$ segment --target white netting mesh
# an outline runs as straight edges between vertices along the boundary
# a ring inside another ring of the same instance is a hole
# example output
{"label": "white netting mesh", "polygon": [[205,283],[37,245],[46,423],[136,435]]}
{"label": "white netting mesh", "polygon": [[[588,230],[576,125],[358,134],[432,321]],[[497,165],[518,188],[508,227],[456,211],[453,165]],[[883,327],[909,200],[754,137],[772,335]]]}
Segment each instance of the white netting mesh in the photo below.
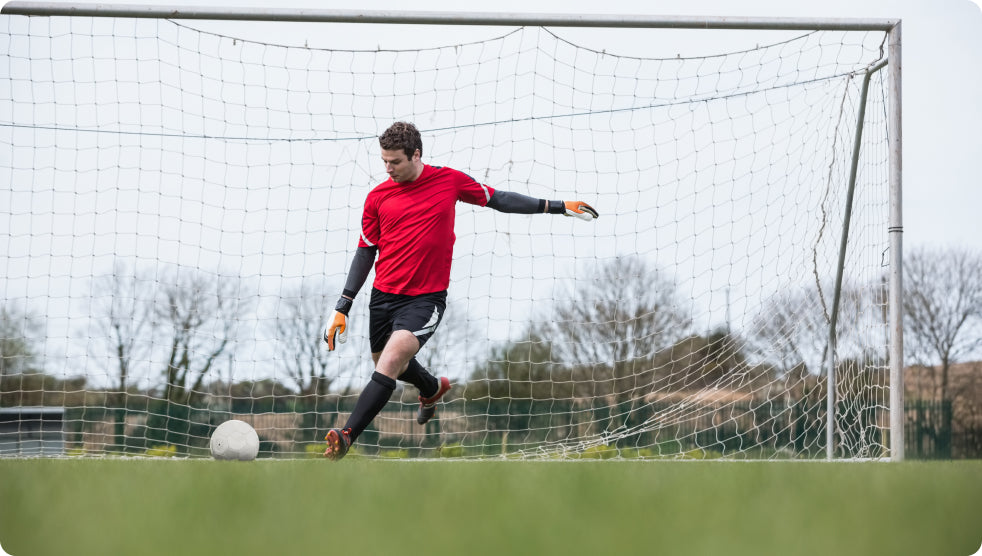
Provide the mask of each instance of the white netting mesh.
{"label": "white netting mesh", "polygon": [[[14,17],[0,18],[0,180],[0,257],[3,267],[1,450],[6,454],[46,451],[204,454],[212,427],[233,416],[255,424],[265,453],[296,456],[319,452],[324,430],[342,421],[371,371],[367,340],[367,288],[356,301],[349,344],[329,355],[319,341],[320,330],[341,288],[356,243],[364,197],[384,176],[376,136],[395,120],[414,121],[423,133],[425,162],[461,169],[490,186],[542,198],[587,200],[602,213],[594,224],[560,217],[511,215],[460,205],[448,316],[419,357],[435,374],[450,376],[456,387],[426,428],[414,424],[415,389],[400,391],[358,443],[360,453],[387,456],[645,456],[811,457],[825,454],[828,329],[861,86],[867,68],[883,58],[883,32],[807,32],[709,56],[650,58],[580,46],[543,27],[503,30],[496,38],[424,49],[354,51],[279,46],[205,32],[169,20]],[[886,77],[878,72],[870,86],[838,323],[836,453],[850,458],[887,455],[885,275],[887,241]],[[39,406],[63,408],[62,431],[32,436],[45,419],[23,417]]]}

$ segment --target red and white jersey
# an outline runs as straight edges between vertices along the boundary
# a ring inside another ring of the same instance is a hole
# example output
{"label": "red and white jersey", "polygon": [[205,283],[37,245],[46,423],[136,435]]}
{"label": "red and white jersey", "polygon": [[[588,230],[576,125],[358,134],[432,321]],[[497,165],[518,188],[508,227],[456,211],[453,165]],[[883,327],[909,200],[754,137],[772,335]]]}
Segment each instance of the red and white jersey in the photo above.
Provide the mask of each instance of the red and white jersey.
{"label": "red and white jersey", "polygon": [[396,183],[390,178],[373,189],[366,198],[359,247],[379,247],[374,287],[389,294],[418,295],[446,290],[449,284],[454,241],[455,203],[459,201],[485,207],[495,190],[477,182],[465,173],[450,168],[426,165],[418,178],[411,182]]}

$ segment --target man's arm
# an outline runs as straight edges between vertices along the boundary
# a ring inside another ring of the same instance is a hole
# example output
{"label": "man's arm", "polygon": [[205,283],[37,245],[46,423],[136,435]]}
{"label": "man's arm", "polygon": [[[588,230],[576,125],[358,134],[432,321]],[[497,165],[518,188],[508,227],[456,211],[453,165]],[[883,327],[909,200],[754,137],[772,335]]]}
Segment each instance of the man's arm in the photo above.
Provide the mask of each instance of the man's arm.
{"label": "man's arm", "polygon": [[561,214],[568,216],[576,216],[585,220],[592,220],[599,216],[598,212],[588,204],[577,201],[565,201],[537,199],[517,193],[500,190],[496,190],[488,201],[487,206],[500,212],[522,214],[534,214],[538,213]]}
{"label": "man's arm", "polygon": [[376,245],[369,247],[358,247],[351,265],[342,294],[337,303],[335,311],[324,332],[324,340],[328,345],[328,349],[332,351],[335,349],[335,339],[341,343],[346,343],[347,316],[352,306],[353,300],[364,284],[374,263],[377,251]]}
{"label": "man's arm", "polygon": [[358,247],[352,261],[343,291],[342,296],[352,301],[364,284],[375,261],[377,250],[377,246],[369,247]]}

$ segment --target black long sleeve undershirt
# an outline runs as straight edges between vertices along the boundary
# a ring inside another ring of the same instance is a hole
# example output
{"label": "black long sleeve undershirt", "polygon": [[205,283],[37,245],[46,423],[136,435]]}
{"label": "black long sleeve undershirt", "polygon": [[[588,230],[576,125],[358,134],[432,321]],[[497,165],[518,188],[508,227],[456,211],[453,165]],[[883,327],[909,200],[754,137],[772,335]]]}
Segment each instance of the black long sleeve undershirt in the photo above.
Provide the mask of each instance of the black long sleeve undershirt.
{"label": "black long sleeve undershirt", "polygon": [[537,199],[518,193],[500,190],[496,190],[488,202],[487,206],[499,212],[521,214],[531,214],[542,213],[561,214],[565,209],[563,201],[548,201],[544,199]]}
{"label": "black long sleeve undershirt", "polygon": [[375,246],[370,247],[358,247],[353,258],[343,291],[343,296],[353,299],[361,289],[365,282],[371,269],[374,264],[378,248]]}

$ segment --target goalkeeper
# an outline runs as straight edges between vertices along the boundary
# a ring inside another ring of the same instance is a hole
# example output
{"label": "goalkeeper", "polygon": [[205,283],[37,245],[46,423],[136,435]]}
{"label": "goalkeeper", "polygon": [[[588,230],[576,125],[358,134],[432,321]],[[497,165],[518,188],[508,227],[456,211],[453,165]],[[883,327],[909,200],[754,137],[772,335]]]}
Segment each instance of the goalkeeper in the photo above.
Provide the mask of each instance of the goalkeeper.
{"label": "goalkeeper", "polygon": [[424,424],[434,416],[437,402],[451,389],[450,380],[433,376],[415,359],[415,355],[432,335],[443,318],[450,275],[454,235],[455,203],[460,201],[509,213],[532,214],[538,213],[561,214],[589,220],[597,218],[598,212],[586,203],[575,201],[547,201],[482,185],[464,173],[450,168],[426,165],[421,161],[422,145],[421,135],[412,123],[396,122],[379,137],[382,157],[389,179],[374,188],[367,196],[363,210],[361,235],[342,294],[322,336],[331,351],[346,340],[347,317],[355,297],[365,282],[373,264],[376,274],[370,299],[370,344],[375,370],[343,428],[328,430],[325,457],[338,461],[390,399],[398,379],[411,384],[419,390],[418,424]]}

